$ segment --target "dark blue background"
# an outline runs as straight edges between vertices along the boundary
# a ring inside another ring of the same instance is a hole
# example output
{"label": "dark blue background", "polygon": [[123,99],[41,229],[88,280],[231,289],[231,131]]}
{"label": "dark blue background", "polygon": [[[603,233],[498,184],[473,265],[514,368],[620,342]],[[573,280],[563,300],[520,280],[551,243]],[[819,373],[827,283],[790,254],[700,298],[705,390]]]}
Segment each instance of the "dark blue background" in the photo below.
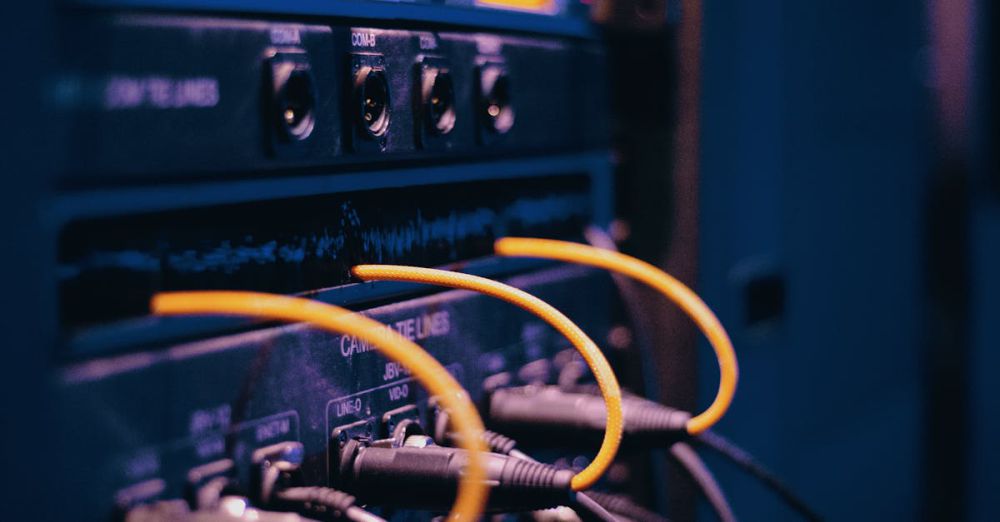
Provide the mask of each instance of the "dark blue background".
{"label": "dark blue background", "polygon": [[[1000,207],[986,183],[987,158],[994,154],[980,139],[979,159],[946,157],[936,116],[929,13],[924,3],[900,0],[823,2],[722,0],[704,3],[704,21],[699,284],[705,298],[729,327],[743,367],[740,386],[732,411],[718,427],[779,471],[830,520],[913,520],[940,515],[967,520],[995,520],[1000,514],[995,495],[999,488],[1000,386],[992,375],[1000,366]],[[772,495],[719,460],[711,461],[738,514],[749,520],[795,520]],[[769,275],[784,280],[784,313],[771,322],[748,324],[746,284]],[[718,377],[708,345],[702,346],[701,403],[709,402]],[[992,92],[980,72],[969,72],[981,89],[967,118],[973,128]],[[955,389],[937,386],[941,374],[956,381]],[[956,425],[933,426],[941,418],[958,419]],[[990,63],[979,48],[980,66]]]}

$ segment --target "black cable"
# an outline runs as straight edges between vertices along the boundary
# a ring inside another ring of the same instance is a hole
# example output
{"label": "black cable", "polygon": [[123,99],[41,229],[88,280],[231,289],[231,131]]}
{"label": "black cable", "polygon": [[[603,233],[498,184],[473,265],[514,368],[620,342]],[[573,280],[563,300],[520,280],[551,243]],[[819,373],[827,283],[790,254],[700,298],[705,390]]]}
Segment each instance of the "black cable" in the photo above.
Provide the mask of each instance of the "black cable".
{"label": "black cable", "polygon": [[795,493],[778,477],[755,459],[752,455],[721,435],[710,430],[695,438],[698,443],[714,451],[757,479],[774,492],[790,507],[800,514],[804,518],[812,522],[820,522],[824,519]]}
{"label": "black cable", "polygon": [[[590,393],[587,385],[575,390],[565,390],[554,387],[527,386],[518,388],[504,388],[494,391],[488,402],[488,417],[492,424],[515,430],[519,434],[556,441],[568,441],[602,433],[605,424],[605,406],[600,396]],[[689,414],[634,396],[625,396],[623,402],[625,440],[653,447],[664,447],[670,442],[670,455],[685,469],[723,522],[733,522],[735,518],[721,489],[708,469],[694,450],[684,442],[689,438],[685,428]],[[496,450],[503,445],[507,454],[514,455],[513,440],[489,432],[484,439]]]}
{"label": "black cable", "polygon": [[352,522],[385,522],[385,520],[355,505],[355,497],[343,492],[327,487],[290,487],[275,493],[273,502],[277,506],[292,508],[296,511],[311,518],[319,518],[323,520],[348,520]]}
{"label": "black cable", "polygon": [[[656,328],[653,324],[637,283],[621,273],[611,272],[611,276],[632,325],[637,342],[640,359],[645,370],[641,372],[645,394],[655,399],[659,398],[660,390],[653,353],[654,346],[653,339]],[[597,226],[590,226],[585,229],[584,235],[589,244],[596,247],[618,252],[619,248],[609,233]]]}
{"label": "black cable", "polygon": [[668,519],[636,503],[630,498],[624,495],[593,491],[588,491],[587,495],[606,509],[620,518],[624,517],[626,520],[637,522],[669,522]]}
{"label": "black cable", "polygon": [[[517,436],[535,441],[560,442],[565,445],[592,442],[602,434],[605,426],[605,405],[593,384],[565,385],[561,388],[553,386],[531,386],[498,389],[489,397],[487,413],[491,423],[507,431],[513,431]],[[689,414],[628,393],[623,393],[624,435],[623,443],[640,447],[668,447],[673,443],[691,440],[685,429]],[[784,483],[746,452],[717,434],[710,432],[693,439],[721,454],[762,482],[798,513],[811,522],[822,520],[820,516],[795,494]],[[511,444],[513,440],[500,437],[495,443],[488,440],[491,445]]]}
{"label": "black cable", "polygon": [[[423,435],[411,435],[404,446],[390,447],[371,445],[364,441],[348,440],[336,455],[333,467],[336,471],[336,487],[349,491],[359,499],[360,503],[405,509],[436,511],[446,509],[454,502],[455,489],[464,476],[470,454],[464,449],[435,445],[431,438]],[[497,453],[484,453],[486,480],[491,487],[486,509],[491,512],[508,512],[542,510],[571,503],[574,495],[571,484],[575,471]]]}
{"label": "black cable", "polygon": [[[590,393],[588,385],[581,385],[579,391],[551,386],[530,385],[495,389],[484,402],[484,417],[493,428],[501,430],[509,436],[539,444],[562,446],[589,447],[593,442],[602,440],[607,426],[607,408],[602,396]],[[664,438],[672,434],[681,440],[688,437],[686,426],[691,417],[688,413],[663,406],[654,402],[623,393],[624,439],[628,444],[640,444],[645,447],[665,447]]]}
{"label": "black cable", "polygon": [[[722,455],[742,469],[755,477],[780,496],[782,500],[806,519],[813,522],[821,521],[823,519],[775,475],[754,459],[751,455],[720,435],[708,431],[695,440]],[[645,316],[641,298],[635,286],[630,280],[619,274],[613,274],[614,281],[631,318],[642,355],[648,355],[651,348],[651,334],[652,328]],[[587,241],[593,245],[617,251],[617,245],[607,232],[597,227],[589,227],[586,232]],[[650,364],[649,360],[644,360],[644,364]]]}
{"label": "black cable", "polygon": [[[631,323],[636,342],[637,351],[643,368],[640,374],[643,382],[644,394],[651,399],[659,401],[663,392],[656,366],[654,337],[657,331],[657,326],[650,314],[637,282],[620,273],[611,272],[611,276]],[[587,227],[584,234],[587,242],[596,247],[608,249],[616,252],[620,250],[615,240],[605,229],[593,225]],[[660,450],[653,450],[655,456],[651,470],[654,480],[664,481],[667,475],[665,464],[667,460]],[[668,496],[661,491],[657,496],[657,505],[662,510],[667,508]],[[682,491],[674,491],[673,495],[680,493],[686,488],[675,488]]]}
{"label": "black cable", "polygon": [[670,448],[670,453],[681,466],[686,470],[702,492],[721,522],[735,522],[736,519],[723,492],[711,472],[693,448],[687,444],[678,442],[673,444]]}
{"label": "black cable", "polygon": [[[574,505],[570,506],[584,522],[621,522],[613,515],[602,505],[590,497],[589,493],[577,492],[574,497]],[[483,438],[491,452],[507,455],[514,458],[531,462],[538,463],[534,458],[516,448],[516,441],[503,435],[486,429],[483,433]]]}
{"label": "black cable", "polygon": [[575,501],[571,507],[577,514],[583,522],[620,522],[619,519],[588,494],[583,492],[578,492],[575,496]]}

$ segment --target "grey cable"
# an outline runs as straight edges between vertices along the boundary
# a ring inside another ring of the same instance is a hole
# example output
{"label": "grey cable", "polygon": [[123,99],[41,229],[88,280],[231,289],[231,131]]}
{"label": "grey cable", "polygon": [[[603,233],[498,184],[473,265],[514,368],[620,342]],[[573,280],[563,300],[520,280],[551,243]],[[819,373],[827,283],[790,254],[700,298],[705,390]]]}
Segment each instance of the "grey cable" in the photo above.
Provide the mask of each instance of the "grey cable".
{"label": "grey cable", "polygon": [[776,475],[755,459],[752,455],[721,435],[710,430],[695,438],[696,442],[714,451],[757,479],[774,492],[789,506],[810,522],[820,522],[824,519],[795,493]]}
{"label": "grey cable", "polygon": [[584,492],[578,492],[575,496],[574,506],[570,506],[577,514],[583,522],[620,522],[619,519],[598,502]]}
{"label": "grey cable", "polygon": [[356,506],[349,507],[344,514],[345,517],[352,522],[386,522],[385,519],[375,515],[374,514]]}
{"label": "grey cable", "polygon": [[383,519],[355,505],[355,498],[350,494],[327,487],[292,487],[276,493],[276,501],[285,507],[297,507],[296,511],[301,511],[310,516],[319,516],[325,519],[334,517],[348,520],[352,522],[387,522]]}
{"label": "grey cable", "polygon": [[[575,504],[571,507],[584,522],[619,522],[617,517],[612,514],[602,505],[584,492],[578,492],[575,496]],[[506,450],[506,454],[511,457],[532,462],[538,462],[529,455],[517,449],[513,448],[513,443],[510,448]],[[487,440],[491,441],[490,436],[493,432],[487,432]]]}
{"label": "grey cable", "polygon": [[626,495],[612,493],[593,491],[588,491],[588,495],[610,512],[619,517],[629,521],[640,522],[670,522],[668,519],[636,503],[633,499]]}
{"label": "grey cable", "polygon": [[686,443],[674,443],[670,448],[670,453],[684,468],[699,487],[721,522],[736,522],[736,518],[721,488],[711,472],[694,449]]}

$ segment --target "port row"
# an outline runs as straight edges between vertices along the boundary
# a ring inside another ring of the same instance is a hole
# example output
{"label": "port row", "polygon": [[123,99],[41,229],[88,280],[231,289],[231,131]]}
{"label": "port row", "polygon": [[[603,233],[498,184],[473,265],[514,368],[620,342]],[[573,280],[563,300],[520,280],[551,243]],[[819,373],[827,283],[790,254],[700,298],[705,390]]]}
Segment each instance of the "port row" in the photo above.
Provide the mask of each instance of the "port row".
{"label": "port row", "polygon": [[[504,64],[497,62],[484,63],[474,69],[474,99],[466,106],[460,106],[456,93],[454,73],[446,59],[424,58],[414,68],[412,118],[417,131],[418,143],[427,146],[433,139],[449,135],[454,129],[459,111],[472,111],[480,128],[482,143],[511,131],[515,121],[510,76]],[[310,139],[317,117],[319,95],[309,62],[303,53],[284,52],[273,54],[269,59],[271,99],[269,119],[273,120],[280,142],[295,142]],[[363,141],[383,145],[393,116],[390,73],[381,54],[363,54],[354,57],[347,115],[352,119],[356,148],[364,147]]]}

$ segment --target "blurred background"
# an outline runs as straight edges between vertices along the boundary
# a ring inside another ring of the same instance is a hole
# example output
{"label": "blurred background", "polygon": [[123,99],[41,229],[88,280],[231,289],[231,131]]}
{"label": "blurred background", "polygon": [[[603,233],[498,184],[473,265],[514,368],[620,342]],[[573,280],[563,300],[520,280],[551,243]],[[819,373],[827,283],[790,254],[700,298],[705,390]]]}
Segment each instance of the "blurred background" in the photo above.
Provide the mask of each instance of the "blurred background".
{"label": "blurred background", "polygon": [[[996,520],[1000,515],[996,493],[1000,488],[1000,383],[991,374],[1000,368],[1000,174],[997,167],[997,9],[992,2],[967,0],[806,2],[774,0],[749,1],[678,2],[679,29],[660,34],[677,63],[666,66],[661,88],[676,88],[678,105],[623,119],[619,146],[644,150],[625,155],[620,206],[633,253],[655,259],[693,281],[729,329],[740,354],[741,389],[731,411],[718,428],[774,467],[832,520]],[[717,461],[711,461],[736,510],[754,520],[793,520],[793,516],[760,486]],[[706,344],[698,351],[699,383],[664,388],[680,402],[695,389],[703,404],[713,394],[718,371]],[[656,219],[658,195],[638,187],[674,187],[679,195],[669,224]],[[674,139],[674,156],[630,133],[655,129],[666,113],[678,125],[661,127],[660,144]],[[627,95],[636,77],[625,68],[616,73],[619,103],[640,103]],[[663,379],[684,380],[661,360]],[[672,165],[673,180],[662,182],[663,165]],[[623,40],[637,41],[638,22]]]}
{"label": "blurred background", "polygon": [[[597,3],[595,15],[607,38],[615,114],[619,220],[613,229],[627,251],[657,263],[694,285],[728,328],[741,358],[740,390],[730,412],[717,428],[776,470],[829,520],[1000,520],[1000,380],[993,375],[1000,369],[1000,169],[998,165],[997,41],[999,8],[990,0],[848,0],[833,2],[790,0],[633,0]],[[706,404],[715,390],[718,371],[711,351],[679,314],[664,303],[648,311],[667,328],[658,343],[659,398],[678,405]],[[45,191],[40,173],[50,168],[46,145],[59,137],[24,134],[22,124],[41,113],[32,99],[5,104],[5,213],[14,224],[35,218],[31,195]],[[10,69],[22,72],[3,84],[9,100],[20,100],[46,79],[48,39],[38,37],[52,15],[48,2],[4,6],[7,29],[7,42],[26,42],[21,50],[9,49]],[[796,518],[759,484],[708,456],[736,511],[747,520],[792,520]],[[16,225],[6,233],[8,291],[30,296],[36,245]],[[27,300],[5,316],[8,347],[32,345],[53,335]],[[24,351],[23,359],[5,369],[4,393],[27,389],[26,375],[48,364],[45,353]],[[32,423],[36,413],[23,403],[4,411],[8,418]],[[697,377],[686,371],[697,362]],[[702,520],[712,516],[700,505]]]}

